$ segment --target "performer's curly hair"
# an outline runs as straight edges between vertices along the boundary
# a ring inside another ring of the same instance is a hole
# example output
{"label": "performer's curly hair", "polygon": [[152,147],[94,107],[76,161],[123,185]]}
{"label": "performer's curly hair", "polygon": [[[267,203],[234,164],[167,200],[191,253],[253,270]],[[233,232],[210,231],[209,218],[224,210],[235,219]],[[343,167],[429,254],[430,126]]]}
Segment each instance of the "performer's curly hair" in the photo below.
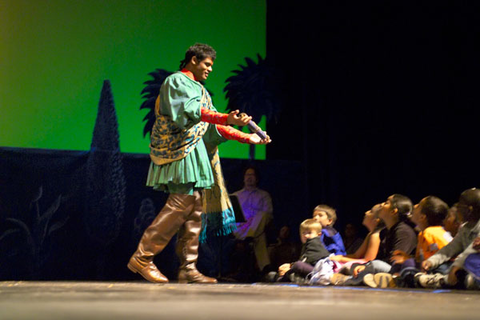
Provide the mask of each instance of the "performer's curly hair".
{"label": "performer's curly hair", "polygon": [[216,51],[210,46],[206,44],[196,43],[196,44],[188,48],[188,50],[186,51],[184,60],[181,61],[180,66],[180,70],[184,68],[191,61],[192,57],[196,56],[199,61],[201,61],[209,57],[213,60],[217,59],[216,58]]}

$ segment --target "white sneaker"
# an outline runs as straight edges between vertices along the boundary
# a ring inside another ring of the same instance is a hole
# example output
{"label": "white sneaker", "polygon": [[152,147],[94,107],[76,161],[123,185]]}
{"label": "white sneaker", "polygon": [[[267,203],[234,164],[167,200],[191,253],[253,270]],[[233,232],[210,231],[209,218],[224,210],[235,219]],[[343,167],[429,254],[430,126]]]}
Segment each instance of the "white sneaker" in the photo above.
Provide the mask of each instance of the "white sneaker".
{"label": "white sneaker", "polygon": [[376,283],[374,278],[374,274],[368,273],[370,274],[366,274],[363,279],[363,283],[368,286],[372,288],[376,288],[377,287],[377,283]]}
{"label": "white sneaker", "polygon": [[442,287],[445,282],[445,275],[438,273],[434,274],[420,274],[422,275],[417,274],[416,277],[420,285],[425,288],[442,288]]}

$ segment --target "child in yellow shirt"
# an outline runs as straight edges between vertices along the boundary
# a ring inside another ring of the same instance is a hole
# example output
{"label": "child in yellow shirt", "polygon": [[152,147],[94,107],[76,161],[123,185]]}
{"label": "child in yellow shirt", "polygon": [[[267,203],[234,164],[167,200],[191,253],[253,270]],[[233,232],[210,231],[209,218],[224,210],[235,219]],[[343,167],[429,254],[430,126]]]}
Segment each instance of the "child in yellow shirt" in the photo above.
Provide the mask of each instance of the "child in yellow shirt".
{"label": "child in yellow shirt", "polygon": [[443,201],[438,198],[433,196],[429,196],[421,200],[419,204],[415,205],[411,219],[417,226],[421,230],[418,235],[418,239],[415,260],[419,263],[435,254],[440,249],[447,245],[452,239],[452,235],[443,228],[443,222],[448,212],[448,206]]}

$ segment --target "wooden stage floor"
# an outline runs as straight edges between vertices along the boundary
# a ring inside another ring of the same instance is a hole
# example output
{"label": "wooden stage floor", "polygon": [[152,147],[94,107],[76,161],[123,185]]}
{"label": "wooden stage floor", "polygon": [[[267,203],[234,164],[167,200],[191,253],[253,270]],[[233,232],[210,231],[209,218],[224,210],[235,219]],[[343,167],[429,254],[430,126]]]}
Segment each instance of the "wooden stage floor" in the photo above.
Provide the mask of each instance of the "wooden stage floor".
{"label": "wooden stage floor", "polygon": [[380,319],[384,320],[401,319],[409,320],[418,319],[447,319],[451,320],[464,319],[480,319],[480,292],[476,291],[423,290],[415,289],[375,289],[364,287],[332,287],[267,284],[239,284],[189,285],[173,283],[165,284],[153,284],[145,282],[86,282],[54,281],[50,282],[24,281],[0,281],[0,319],[5,320],[16,319],[80,319],[84,320],[101,319],[129,319],[133,320],[150,319],[187,319],[191,320],[204,319],[270,319],[275,320],[290,319]]}

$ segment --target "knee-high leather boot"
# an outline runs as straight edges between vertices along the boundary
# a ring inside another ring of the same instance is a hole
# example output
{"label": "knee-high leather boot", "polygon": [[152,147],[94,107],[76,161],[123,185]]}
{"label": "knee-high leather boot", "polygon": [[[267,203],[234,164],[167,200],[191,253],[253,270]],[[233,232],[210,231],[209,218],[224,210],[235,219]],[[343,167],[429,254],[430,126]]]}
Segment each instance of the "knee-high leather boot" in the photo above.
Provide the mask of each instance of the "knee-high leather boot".
{"label": "knee-high leather boot", "polygon": [[153,262],[153,258],[164,249],[170,240],[184,223],[187,216],[193,211],[195,202],[195,197],[181,194],[170,194],[165,205],[149,227],[145,231],[140,241],[137,249],[130,259],[127,266],[132,272],[141,274],[147,280],[151,282],[162,283],[168,282],[168,280],[157,268]]}
{"label": "knee-high leather boot", "polygon": [[216,279],[208,277],[202,274],[197,270],[196,265],[198,258],[199,237],[201,229],[202,200],[200,192],[194,192],[195,200],[195,206],[193,211],[187,218],[184,224],[180,229],[177,235],[177,239],[176,252],[180,260],[180,264],[178,276],[178,283],[217,283]]}

